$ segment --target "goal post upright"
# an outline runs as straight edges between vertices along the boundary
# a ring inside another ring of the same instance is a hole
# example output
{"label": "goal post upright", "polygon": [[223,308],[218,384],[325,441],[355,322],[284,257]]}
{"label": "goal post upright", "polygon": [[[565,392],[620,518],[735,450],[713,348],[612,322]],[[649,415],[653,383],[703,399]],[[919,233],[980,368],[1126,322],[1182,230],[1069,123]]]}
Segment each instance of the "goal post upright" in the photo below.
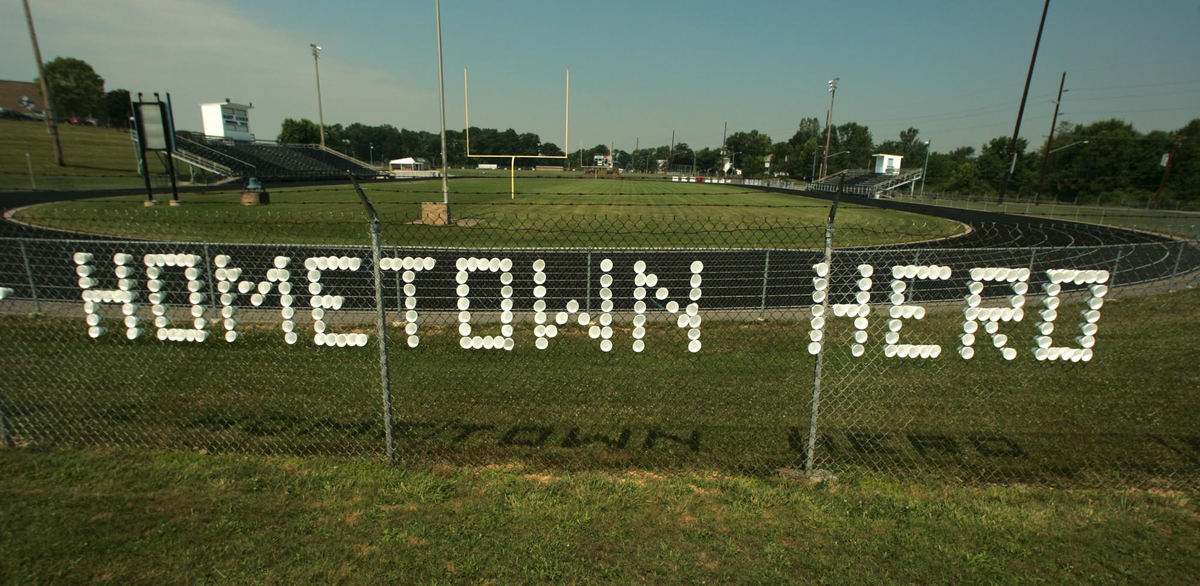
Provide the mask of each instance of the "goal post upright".
{"label": "goal post upright", "polygon": [[[472,154],[470,144],[469,99],[469,84],[468,69],[464,67],[464,105],[466,154],[467,158],[510,158],[510,199],[515,199],[515,159],[560,159],[566,161],[569,157],[565,149],[563,155],[539,155],[501,154]],[[570,71],[567,67],[566,75],[565,117],[564,126],[564,149],[569,145],[569,107],[570,85]]]}

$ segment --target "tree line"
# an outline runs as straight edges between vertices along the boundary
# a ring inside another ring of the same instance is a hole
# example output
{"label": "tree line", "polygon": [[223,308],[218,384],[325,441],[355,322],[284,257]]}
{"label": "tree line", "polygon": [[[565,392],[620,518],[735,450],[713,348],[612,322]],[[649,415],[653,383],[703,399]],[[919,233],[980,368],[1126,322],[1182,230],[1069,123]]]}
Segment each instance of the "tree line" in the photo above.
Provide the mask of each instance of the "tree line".
{"label": "tree line", "polygon": [[[1062,122],[1056,130],[1053,143],[1030,146],[1024,138],[1016,141],[1017,161],[1009,185],[1009,192],[1020,197],[1040,197],[1067,202],[1200,207],[1200,118],[1176,130],[1141,132],[1124,120],[1112,119],[1083,125]],[[694,148],[685,142],[623,150],[604,144],[572,150],[566,159],[520,159],[517,166],[547,165],[575,169],[592,166],[596,156],[612,155],[618,168],[636,172],[666,172],[717,175],[728,172],[752,178],[772,176],[808,181],[818,176],[824,152],[825,130],[816,118],[804,118],[791,138],[777,142],[758,130],[732,132],[726,139],[725,148]],[[986,195],[997,193],[1007,167],[1011,162],[1010,137],[994,137],[977,149],[969,146],[945,151],[934,150],[917,128],[908,128],[892,139],[875,142],[868,126],[849,121],[831,128],[827,175],[844,170],[870,168],[874,153],[902,155],[904,168],[927,167],[925,191]],[[337,124],[326,127],[326,145],[363,160],[373,158],[376,163],[404,156],[425,157],[433,166],[440,166],[440,139],[437,133],[355,123],[345,127]],[[538,134],[471,127],[471,153],[537,155],[564,155],[564,151],[552,142],[541,142]],[[466,159],[466,134],[459,130],[447,130],[447,148],[450,167],[473,166],[481,161],[509,165],[506,159]],[[286,119],[278,138],[279,142],[312,143],[318,142],[318,124],[306,119]]]}
{"label": "tree line", "polygon": [[[1063,122],[1055,130],[1053,144],[1030,145],[1025,139],[1018,140],[1009,192],[1017,196],[1039,196],[1060,201],[1200,208],[1200,117],[1173,131],[1138,132],[1130,123],[1116,118],[1083,125]],[[518,166],[553,166],[575,169],[594,166],[595,157],[611,155],[618,168],[639,172],[664,172],[706,174],[738,173],[751,178],[774,176],[811,181],[819,175],[827,131],[816,117],[800,119],[792,136],[780,142],[757,130],[736,131],[726,137],[724,147],[696,149],[685,142],[623,150],[600,144],[565,153],[567,146],[543,141],[534,133],[471,127],[471,153],[562,157],[519,159]],[[1009,137],[994,137],[976,149],[970,146],[936,152],[916,127],[905,129],[896,138],[875,142],[868,126],[848,121],[829,130],[828,175],[846,169],[870,168],[873,153],[900,154],[907,169],[927,165],[925,191],[988,195],[997,192],[1013,156]],[[105,91],[105,80],[84,60],[60,56],[45,64],[46,77],[60,116],[124,128],[130,115],[130,93],[123,89]],[[357,158],[378,163],[406,156],[426,158],[432,166],[440,166],[440,136],[432,132],[356,123],[326,125],[326,145]],[[461,168],[485,161],[507,166],[508,159],[467,159],[467,132],[447,130],[448,165]],[[309,119],[284,119],[277,141],[292,143],[318,143],[320,128]]]}

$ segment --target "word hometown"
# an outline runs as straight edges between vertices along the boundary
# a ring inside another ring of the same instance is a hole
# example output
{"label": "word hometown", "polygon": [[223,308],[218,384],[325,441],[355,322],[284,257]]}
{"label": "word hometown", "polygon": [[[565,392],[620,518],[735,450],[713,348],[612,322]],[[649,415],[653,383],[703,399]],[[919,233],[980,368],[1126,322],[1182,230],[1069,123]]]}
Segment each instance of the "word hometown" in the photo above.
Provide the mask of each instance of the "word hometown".
{"label": "word hometown", "polygon": [[[216,300],[207,298],[201,257],[193,254],[146,254],[138,264],[133,254],[117,253],[112,258],[118,288],[102,290],[92,254],[78,251],[73,256],[90,337],[97,338],[107,333],[99,309],[103,303],[120,305],[127,339],[134,340],[153,329],[155,338],[169,342],[204,342],[210,338],[209,324],[219,322],[226,342],[238,341],[238,302],[247,297],[250,306],[261,306],[270,292],[278,293],[283,338],[288,345],[298,343],[296,302],[307,296],[315,345],[333,347],[366,346],[368,334],[332,332],[325,318],[342,308],[346,298],[326,289],[321,278],[331,271],[358,271],[364,263],[360,258],[330,256],[308,257],[302,263],[306,289],[295,291],[291,257],[277,256],[261,280],[246,278],[228,255],[214,256],[212,276],[216,285]],[[1102,270],[1047,269],[1032,352],[1036,360],[1091,361],[1110,274]],[[459,343],[463,349],[514,350],[513,261],[508,258],[460,257],[455,261]],[[1024,321],[1032,271],[1026,268],[982,267],[970,269],[962,311],[964,317],[957,356],[970,361],[975,355],[978,342],[989,345],[1006,360],[1014,360],[1019,353],[1003,330],[1005,324]],[[574,298],[553,313],[546,303],[546,262],[540,259],[531,263],[535,348],[545,350],[560,328],[573,321],[585,327],[604,353],[613,351],[613,262],[608,258],[600,261],[600,313],[593,318]],[[854,303],[829,303],[830,265],[818,262],[814,267],[808,353],[822,352],[827,322],[834,318],[853,319],[852,356],[865,355],[876,274],[872,264],[858,265]],[[704,264],[698,260],[690,264],[689,290],[683,303],[674,299],[643,260],[633,263],[633,290],[632,351],[644,351],[648,296],[665,303],[664,310],[677,316],[676,325],[687,332],[687,350],[699,353],[702,318],[700,311]],[[911,280],[949,280],[954,275],[950,267],[935,265],[897,265],[890,267],[887,320],[883,349],[886,358],[932,359],[942,356],[941,345],[905,343],[902,332],[906,321],[919,321],[926,316],[925,306],[910,303],[906,291]],[[384,257],[379,270],[398,272],[403,284],[403,320],[407,346],[419,346],[418,276],[435,268],[436,260],[429,257]],[[498,273],[500,287],[500,336],[473,335],[470,281],[474,273]],[[1054,336],[1064,284],[1086,285],[1085,305],[1072,346],[1056,343]],[[191,324],[175,325],[167,314],[164,278],[183,270],[191,318]],[[983,306],[984,283],[1007,284],[1010,291],[1000,306]],[[139,314],[142,289],[136,277],[140,268],[146,277],[144,289],[154,321],[146,323]],[[210,304],[215,303],[220,319],[209,317]]]}

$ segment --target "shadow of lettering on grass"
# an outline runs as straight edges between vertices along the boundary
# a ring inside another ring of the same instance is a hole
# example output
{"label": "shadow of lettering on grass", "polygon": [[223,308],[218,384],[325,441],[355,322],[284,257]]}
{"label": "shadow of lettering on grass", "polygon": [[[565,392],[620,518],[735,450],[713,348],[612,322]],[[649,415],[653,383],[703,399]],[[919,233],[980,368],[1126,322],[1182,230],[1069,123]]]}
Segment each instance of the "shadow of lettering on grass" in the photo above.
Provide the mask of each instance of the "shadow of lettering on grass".
{"label": "shadow of lettering on grass", "polygon": [[[534,421],[396,420],[394,426],[397,451],[403,458],[469,465],[521,460],[547,466],[580,469],[622,466],[705,467],[761,474],[804,464],[808,426],[774,427],[719,426],[682,422],[590,423],[571,421]],[[1200,477],[1200,435],[1157,433],[1088,433],[981,430],[824,428],[815,445],[816,466],[834,470],[862,467],[905,474],[949,474],[959,478],[989,480],[1047,480],[1082,478]],[[18,445],[123,443],[228,452],[351,455],[383,454],[383,422],[367,415],[310,417],[287,413],[195,413],[183,420],[131,418],[126,410],[98,410],[58,420],[50,433],[40,411],[17,409],[9,413],[7,422]]]}

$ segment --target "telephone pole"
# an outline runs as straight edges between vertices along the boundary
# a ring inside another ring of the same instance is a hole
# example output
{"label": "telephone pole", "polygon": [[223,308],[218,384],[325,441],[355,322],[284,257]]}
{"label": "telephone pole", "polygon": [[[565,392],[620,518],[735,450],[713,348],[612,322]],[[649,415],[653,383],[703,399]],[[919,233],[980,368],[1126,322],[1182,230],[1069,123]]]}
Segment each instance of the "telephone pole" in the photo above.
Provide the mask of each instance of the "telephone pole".
{"label": "telephone pole", "polygon": [[54,110],[54,104],[46,76],[38,42],[29,5],[28,0],[22,0],[38,72],[40,86],[43,96],[43,109],[47,124],[48,132],[52,137],[54,148],[56,166],[65,166],[61,144],[57,128],[56,117]]}
{"label": "telephone pole", "polygon": [[1044,152],[1041,174],[1037,191],[1035,192],[1034,205],[1039,205],[1040,195],[1043,191],[1048,169],[1049,157],[1053,138],[1056,127],[1057,119],[1064,89],[1066,72],[1063,72],[1061,78],[1052,121]]}
{"label": "telephone pole", "polygon": [[1015,125],[1013,136],[1009,146],[1011,153],[1011,161],[1005,172],[999,192],[998,203],[1003,203],[1009,182],[1017,161],[1017,143],[1031,80],[1035,65],[1038,51],[1050,0],[1045,0],[1043,10],[1027,75]]}

